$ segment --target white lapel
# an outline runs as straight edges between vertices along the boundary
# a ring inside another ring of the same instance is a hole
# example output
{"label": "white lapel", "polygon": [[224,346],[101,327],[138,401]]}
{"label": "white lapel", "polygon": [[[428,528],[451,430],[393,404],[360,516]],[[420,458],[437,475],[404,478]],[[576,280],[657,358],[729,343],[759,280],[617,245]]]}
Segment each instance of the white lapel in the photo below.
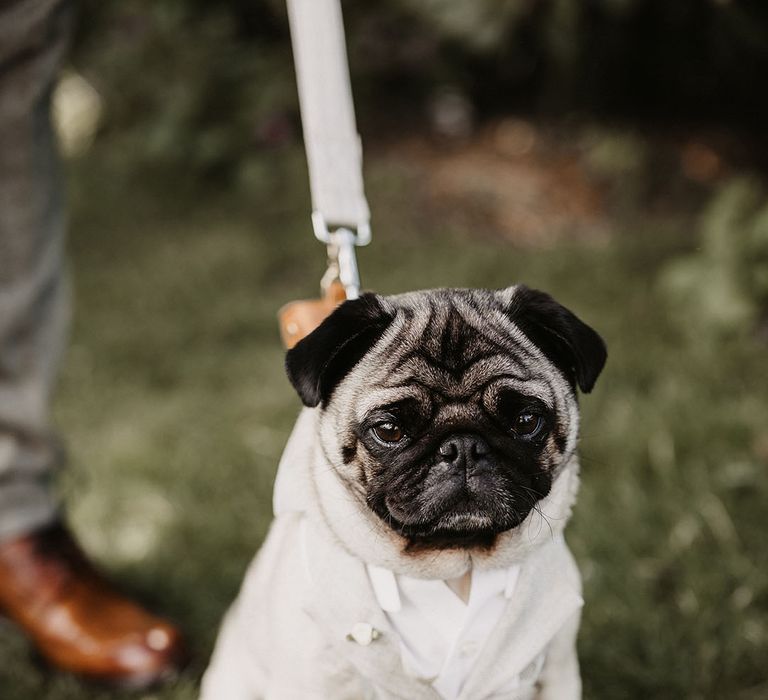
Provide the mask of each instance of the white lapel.
{"label": "white lapel", "polygon": [[[403,669],[398,639],[377,602],[363,563],[346,552],[323,523],[318,523],[313,519],[306,522],[306,553],[311,585],[311,598],[307,606],[307,612],[324,630],[330,642],[363,676],[395,697],[407,700],[439,700],[439,695],[430,685],[406,675]],[[379,636],[366,645],[348,637],[358,623],[370,624]]]}
{"label": "white lapel", "polygon": [[476,700],[490,696],[494,691],[520,674],[546,646],[572,615],[584,604],[573,576],[568,576],[569,570],[576,572],[573,561],[562,537],[558,536],[554,540],[533,553],[522,563],[515,590],[501,618],[483,648],[463,688],[458,700]]}

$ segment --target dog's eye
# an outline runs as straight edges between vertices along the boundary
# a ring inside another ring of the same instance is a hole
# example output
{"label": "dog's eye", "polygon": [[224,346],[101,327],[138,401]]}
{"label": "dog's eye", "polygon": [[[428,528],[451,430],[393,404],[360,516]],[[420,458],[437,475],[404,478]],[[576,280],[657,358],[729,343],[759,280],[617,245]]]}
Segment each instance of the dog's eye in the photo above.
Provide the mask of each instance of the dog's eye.
{"label": "dog's eye", "polygon": [[397,425],[391,422],[383,422],[373,427],[372,430],[375,436],[381,441],[387,443],[398,443],[404,436],[402,429]]}
{"label": "dog's eye", "polygon": [[512,426],[512,430],[517,436],[529,438],[536,436],[541,430],[544,424],[544,420],[542,416],[531,411],[524,411],[519,414],[515,418]]}

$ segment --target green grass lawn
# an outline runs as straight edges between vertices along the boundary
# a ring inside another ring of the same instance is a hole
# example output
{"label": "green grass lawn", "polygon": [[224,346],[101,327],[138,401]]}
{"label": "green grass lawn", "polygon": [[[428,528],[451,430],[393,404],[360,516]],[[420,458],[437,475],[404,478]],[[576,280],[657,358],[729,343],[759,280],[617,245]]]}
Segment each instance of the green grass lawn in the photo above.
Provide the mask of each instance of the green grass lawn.
{"label": "green grass lawn", "polygon": [[[139,183],[125,176],[99,147],[72,169],[72,256],[77,314],[56,405],[56,418],[69,447],[70,466],[60,479],[73,524],[85,545],[125,588],[178,621],[188,633],[196,658],[188,673],[175,686],[140,697],[167,700],[193,698],[221,617],[269,524],[272,476],[299,404],[284,376],[274,313],[285,301],[315,294],[325,255],[310,234],[302,155],[298,150],[264,155],[230,193],[202,195],[158,175]],[[609,346],[609,363],[593,394],[583,398],[583,487],[568,537],[584,574],[586,603],[580,646],[586,697],[610,700],[702,698],[738,700],[768,698],[768,518],[768,374],[765,345],[676,329],[656,281],[665,262],[692,245],[691,231],[657,217],[620,216],[607,243],[567,242],[542,250],[528,250],[421,212],[407,170],[374,158],[368,185],[376,218],[373,244],[359,255],[365,287],[386,293],[436,286],[505,286],[519,281],[548,290],[602,332]],[[9,627],[0,627],[0,696],[4,700],[94,700],[117,695],[84,687],[72,679],[38,671],[22,638]]]}

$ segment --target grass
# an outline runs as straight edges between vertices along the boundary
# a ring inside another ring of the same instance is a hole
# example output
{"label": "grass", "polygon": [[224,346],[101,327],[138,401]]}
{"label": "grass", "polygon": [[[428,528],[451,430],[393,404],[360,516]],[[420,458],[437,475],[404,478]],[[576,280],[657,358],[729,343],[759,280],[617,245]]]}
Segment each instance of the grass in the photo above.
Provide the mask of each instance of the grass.
{"label": "grass", "polygon": [[[122,174],[113,153],[99,146],[72,169],[72,256],[77,314],[56,405],[57,421],[69,447],[71,465],[60,480],[73,525],[87,548],[129,591],[176,619],[189,635],[196,658],[188,673],[174,686],[138,697],[160,700],[192,699],[215,637],[217,626],[269,524],[271,487],[276,464],[299,404],[284,377],[274,312],[287,300],[314,295],[323,266],[323,249],[310,238],[302,154],[295,149],[254,160],[243,185],[230,192],[193,196],[185,185],[150,173],[142,184]],[[568,536],[584,574],[586,603],[580,648],[587,699],[768,698],[768,551],[765,506],[768,495],[768,377],[765,347],[749,339],[719,339],[706,332],[682,333],[673,322],[656,282],[663,265],[693,242],[673,221],[629,215],[617,219],[615,235],[606,243],[567,243],[534,252],[420,214],[407,173],[382,160],[372,163],[369,184],[376,222],[374,243],[359,255],[365,286],[384,293],[436,286],[504,286],[519,281],[549,290],[602,332],[610,349],[610,362],[594,393],[583,399],[583,488]],[[70,678],[39,672],[19,635],[7,627],[0,632],[0,694],[4,700],[99,700],[117,695],[82,686]]]}

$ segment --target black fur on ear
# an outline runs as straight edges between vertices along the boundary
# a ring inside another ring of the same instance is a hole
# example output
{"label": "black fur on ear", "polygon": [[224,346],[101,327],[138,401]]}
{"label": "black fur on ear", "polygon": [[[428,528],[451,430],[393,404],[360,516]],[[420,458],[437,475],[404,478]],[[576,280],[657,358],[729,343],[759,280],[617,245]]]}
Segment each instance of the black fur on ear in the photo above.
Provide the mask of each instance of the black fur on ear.
{"label": "black fur on ear", "polygon": [[286,369],[289,379],[306,406],[313,407],[319,404],[325,406],[338,384],[381,337],[395,315],[386,312],[376,294],[366,293],[357,299],[345,301],[311,333],[295,345],[286,355]]}
{"label": "black fur on ear", "polygon": [[578,386],[585,394],[591,391],[606,362],[607,352],[603,339],[590,327],[546,293],[519,284],[515,289],[507,311],[511,319],[520,329],[564,375],[574,387]]}

